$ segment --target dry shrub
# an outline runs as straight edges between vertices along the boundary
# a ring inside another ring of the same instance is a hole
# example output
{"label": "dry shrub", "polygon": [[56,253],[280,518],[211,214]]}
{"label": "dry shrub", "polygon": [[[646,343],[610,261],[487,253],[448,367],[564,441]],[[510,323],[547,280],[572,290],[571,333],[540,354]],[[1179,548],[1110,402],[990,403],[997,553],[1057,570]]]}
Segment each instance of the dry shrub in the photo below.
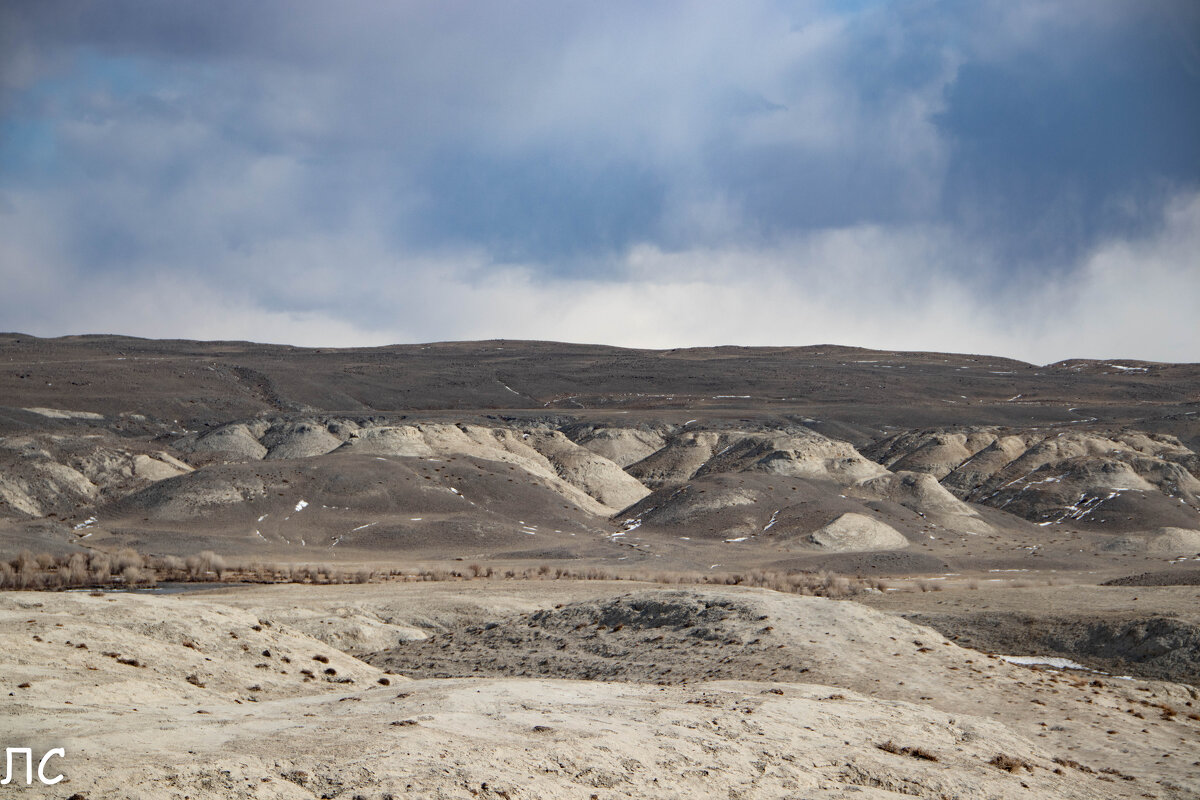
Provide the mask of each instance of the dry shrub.
{"label": "dry shrub", "polygon": [[879,749],[894,754],[908,756],[916,759],[934,762],[940,761],[937,756],[919,747],[903,746],[896,745],[893,741],[889,740],[881,744],[875,745]]}
{"label": "dry shrub", "polygon": [[130,548],[122,548],[116,555],[113,562],[112,572],[115,574],[119,573],[123,573],[129,568],[141,568],[143,565],[143,559],[137,552]]}
{"label": "dry shrub", "polygon": [[1054,763],[1075,769],[1085,773],[1093,773],[1096,771],[1091,768],[1075,760],[1056,757],[1053,759]]}
{"label": "dry shrub", "polygon": [[152,573],[145,572],[138,567],[130,565],[125,567],[121,573],[121,577],[124,584],[131,587],[152,585],[155,581]]}
{"label": "dry shrub", "polygon": [[74,553],[69,558],[67,563],[62,571],[66,584],[70,586],[85,586],[88,582],[88,568],[86,556],[80,553]]}
{"label": "dry shrub", "polygon": [[849,597],[873,589],[884,591],[887,583],[828,572],[776,572],[760,569],[737,572],[637,572],[618,572],[606,566],[596,565],[580,569],[542,564],[519,571],[510,567],[501,572],[490,566],[473,562],[462,571],[431,567],[412,572],[394,569],[379,574],[367,568],[343,572],[330,565],[274,565],[258,562],[233,566],[211,550],[181,558],[177,556],[146,557],[127,547],[113,555],[97,550],[58,557],[24,551],[11,561],[0,561],[0,588],[29,589],[52,589],[70,587],[96,588],[152,585],[159,580],[209,581],[230,579],[319,584],[366,583],[379,578],[424,581],[466,580],[501,576],[506,579],[553,579],[604,581],[625,580],[674,585],[735,585],[759,587],[781,592],[835,598]]}
{"label": "dry shrub", "polygon": [[220,581],[227,569],[226,561],[212,551],[203,551],[199,554],[187,557],[185,564],[189,578],[193,580],[209,580],[211,575]]}
{"label": "dry shrub", "polygon": [[11,562],[13,569],[18,572],[27,571],[37,569],[37,562],[36,558],[32,552],[26,549],[21,551],[13,562]]}
{"label": "dry shrub", "polygon": [[1024,768],[1027,772],[1033,772],[1033,765],[1022,759],[1004,754],[998,754],[987,763],[1000,769],[1011,773],[1015,773]]}

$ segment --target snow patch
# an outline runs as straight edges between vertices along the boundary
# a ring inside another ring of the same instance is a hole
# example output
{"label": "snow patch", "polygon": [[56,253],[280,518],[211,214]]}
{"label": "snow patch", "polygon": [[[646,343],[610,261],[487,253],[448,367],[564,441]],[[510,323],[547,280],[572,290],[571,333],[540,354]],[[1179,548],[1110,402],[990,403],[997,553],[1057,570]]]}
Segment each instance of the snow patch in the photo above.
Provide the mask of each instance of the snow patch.
{"label": "snow patch", "polygon": [[1068,669],[1090,671],[1086,666],[1065,658],[1055,657],[1029,656],[1008,656],[1000,655],[1000,659],[1009,663],[1027,666],[1047,666],[1059,669]]}

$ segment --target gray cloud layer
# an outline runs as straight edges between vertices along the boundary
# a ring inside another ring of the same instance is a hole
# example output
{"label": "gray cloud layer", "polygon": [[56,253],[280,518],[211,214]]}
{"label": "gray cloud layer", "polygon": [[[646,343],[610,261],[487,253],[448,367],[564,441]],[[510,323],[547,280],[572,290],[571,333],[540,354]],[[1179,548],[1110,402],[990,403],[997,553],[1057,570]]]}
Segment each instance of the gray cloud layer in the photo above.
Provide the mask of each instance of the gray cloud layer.
{"label": "gray cloud layer", "polygon": [[0,16],[0,266],[2,327],[46,334],[93,331],[340,344],[500,336],[582,340],[634,345],[837,342],[886,347],[988,351],[1042,361],[1079,355],[1200,360],[1200,240],[1200,13],[1194,3],[1079,2],[1051,3],[563,4],[105,3],[7,4]]}

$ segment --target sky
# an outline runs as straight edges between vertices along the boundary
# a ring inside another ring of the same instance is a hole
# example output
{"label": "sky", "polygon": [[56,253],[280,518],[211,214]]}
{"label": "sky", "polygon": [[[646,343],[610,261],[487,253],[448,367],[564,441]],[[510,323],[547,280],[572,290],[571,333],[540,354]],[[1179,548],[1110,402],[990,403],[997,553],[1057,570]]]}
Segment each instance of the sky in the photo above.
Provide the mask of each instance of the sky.
{"label": "sky", "polygon": [[1070,357],[1200,361],[1200,5],[1193,0],[959,0],[768,2],[380,2],[285,0],[179,2],[0,0],[0,329],[46,336],[88,333],[346,346],[470,339],[543,339],[647,347],[835,344],[1004,355],[1041,364]]}

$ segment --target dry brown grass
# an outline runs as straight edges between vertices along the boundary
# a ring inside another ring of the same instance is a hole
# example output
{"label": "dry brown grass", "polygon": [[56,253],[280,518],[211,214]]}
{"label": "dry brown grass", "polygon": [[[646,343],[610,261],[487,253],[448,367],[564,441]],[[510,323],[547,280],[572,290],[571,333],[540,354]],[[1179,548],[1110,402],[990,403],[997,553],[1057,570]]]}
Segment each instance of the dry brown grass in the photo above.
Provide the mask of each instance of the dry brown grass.
{"label": "dry brown grass", "polygon": [[916,759],[936,762],[939,760],[937,756],[919,747],[903,746],[896,745],[893,741],[889,740],[881,744],[876,745],[877,748],[886,752],[898,755],[908,756]]}
{"label": "dry brown grass", "polygon": [[367,568],[344,570],[329,564],[270,564],[257,561],[236,566],[210,550],[182,558],[177,556],[146,556],[126,547],[114,554],[96,550],[60,556],[23,552],[11,560],[0,561],[0,589],[55,590],[70,588],[149,588],[160,582],[206,582],[332,584],[380,582],[507,580],[551,580],[630,581],[675,585],[751,586],[785,593],[838,598],[852,597],[867,592],[881,592],[891,588],[886,582],[828,572],[778,572],[759,569],[731,572],[662,571],[621,571],[600,565],[578,568],[542,564],[522,569],[472,563],[461,569],[430,567],[412,570],[375,571]]}
{"label": "dry brown grass", "polygon": [[1088,774],[1094,774],[1095,770],[1074,760],[1056,757],[1052,760],[1057,764],[1075,769]]}
{"label": "dry brown grass", "polygon": [[1022,759],[1004,754],[998,754],[992,758],[989,764],[1000,769],[1011,773],[1015,773],[1023,769],[1029,772],[1033,772],[1034,768],[1032,764]]}

